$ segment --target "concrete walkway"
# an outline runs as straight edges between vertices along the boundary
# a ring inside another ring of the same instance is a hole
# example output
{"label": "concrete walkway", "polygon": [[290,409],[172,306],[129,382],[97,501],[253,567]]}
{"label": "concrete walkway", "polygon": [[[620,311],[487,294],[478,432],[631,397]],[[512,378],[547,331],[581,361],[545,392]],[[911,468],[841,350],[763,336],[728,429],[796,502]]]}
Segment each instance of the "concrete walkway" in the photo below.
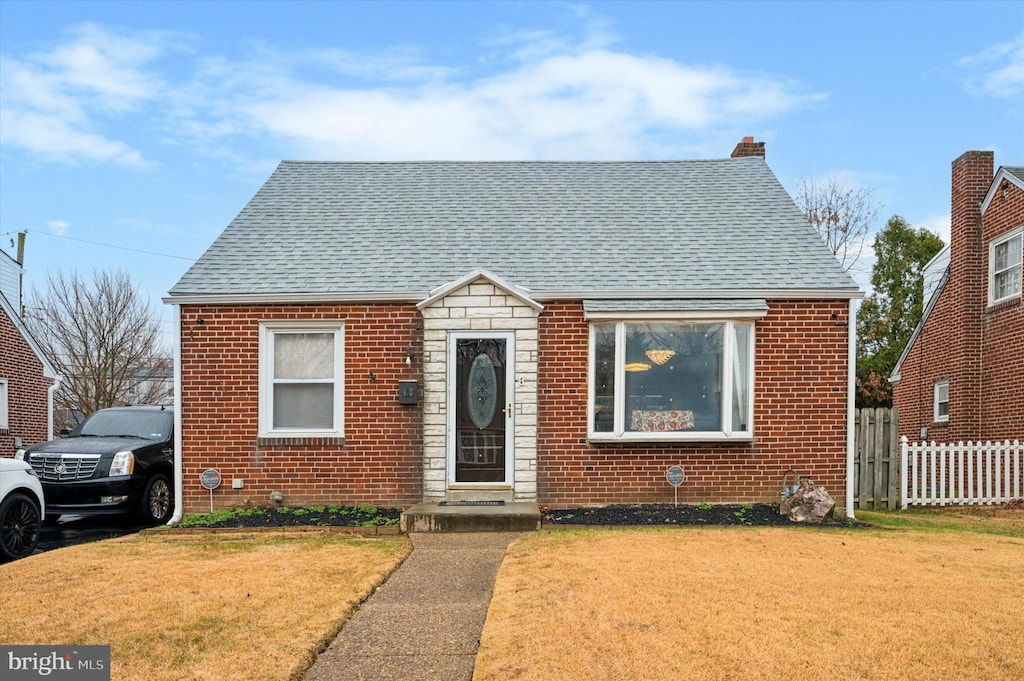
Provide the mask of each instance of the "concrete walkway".
{"label": "concrete walkway", "polygon": [[468,681],[472,679],[476,655],[497,572],[509,543],[521,535],[517,533],[415,533],[410,535],[414,549],[405,561],[353,616],[305,676],[305,681]]}

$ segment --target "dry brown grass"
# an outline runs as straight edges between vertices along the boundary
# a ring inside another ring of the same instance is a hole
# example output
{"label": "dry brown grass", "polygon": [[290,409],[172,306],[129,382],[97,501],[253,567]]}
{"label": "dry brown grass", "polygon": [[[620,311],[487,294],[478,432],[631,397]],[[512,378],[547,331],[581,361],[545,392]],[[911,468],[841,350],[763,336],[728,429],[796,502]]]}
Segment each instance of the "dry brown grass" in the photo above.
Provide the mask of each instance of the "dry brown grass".
{"label": "dry brown grass", "polygon": [[145,681],[294,679],[311,663],[316,652],[335,635],[350,613],[406,556],[411,548],[406,538],[360,539],[338,534],[309,532],[211,535],[148,534],[71,547],[0,566],[0,642],[8,644],[112,645],[112,679]]}
{"label": "dry brown grass", "polygon": [[907,530],[831,531],[779,528],[675,528],[649,531],[550,532],[529,536],[512,545],[499,573],[476,664],[475,680],[626,679],[716,680],[813,678],[912,681],[923,679],[1024,679],[1024,532],[1013,535]]}

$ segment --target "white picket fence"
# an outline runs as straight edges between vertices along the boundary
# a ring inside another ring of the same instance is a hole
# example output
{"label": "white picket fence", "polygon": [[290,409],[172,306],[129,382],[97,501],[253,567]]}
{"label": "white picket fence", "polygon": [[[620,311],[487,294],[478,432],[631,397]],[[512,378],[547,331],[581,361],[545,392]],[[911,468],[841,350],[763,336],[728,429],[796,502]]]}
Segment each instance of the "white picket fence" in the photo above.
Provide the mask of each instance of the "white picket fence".
{"label": "white picket fence", "polygon": [[1024,448],[1020,441],[951,443],[921,442],[910,443],[904,435],[901,439],[901,506],[904,510],[909,505],[985,504],[1003,503],[1022,498],[1024,466]]}

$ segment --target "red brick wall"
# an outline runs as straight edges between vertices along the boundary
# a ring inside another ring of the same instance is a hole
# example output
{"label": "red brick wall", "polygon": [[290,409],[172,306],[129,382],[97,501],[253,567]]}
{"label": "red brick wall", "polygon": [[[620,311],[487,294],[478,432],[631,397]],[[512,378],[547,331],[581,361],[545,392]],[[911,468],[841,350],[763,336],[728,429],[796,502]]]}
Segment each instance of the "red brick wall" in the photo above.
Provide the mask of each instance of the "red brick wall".
{"label": "red brick wall", "polygon": [[[1011,184],[1005,198],[998,192],[982,218],[979,208],[993,181],[993,161],[992,152],[968,152],[953,162],[950,277],[901,368],[901,380],[894,388],[894,402],[899,410],[900,434],[917,441],[922,428],[928,428],[928,440],[946,441],[1024,438],[1024,336],[1024,309],[1019,298],[988,308],[989,244],[994,238],[1024,224],[1024,191]],[[943,423],[933,421],[934,382],[944,379],[949,381],[950,403],[949,420]]]}
{"label": "red brick wall", "polygon": [[955,286],[951,280],[937,299],[930,315],[901,367],[901,380],[894,387],[894,404],[899,410],[899,433],[906,436],[912,441],[919,441],[921,428],[928,428],[928,440],[945,441],[956,439],[955,433],[963,429],[963,424],[959,424],[951,407],[950,421],[944,422],[933,422],[934,401],[934,383],[940,380],[950,380],[951,392],[955,392],[956,378],[959,374],[960,358],[953,345],[954,329]]}
{"label": "red brick wall", "polygon": [[593,444],[587,442],[588,328],[580,303],[546,303],[539,330],[538,479],[540,503],[552,505],[591,505],[613,503],[672,502],[674,490],[665,480],[668,467],[681,464],[686,478],[679,490],[680,503],[778,501],[784,473],[791,468],[825,486],[841,506],[845,504],[848,352],[848,301],[770,301],[767,316],[756,323],[754,443],[665,444]]}
{"label": "red brick wall", "polygon": [[47,390],[54,383],[43,377],[43,366],[4,310],[0,309],[0,377],[8,380],[8,404],[9,428],[0,430],[0,456],[8,457],[13,455],[15,437],[21,437],[23,446],[49,440]]}
{"label": "red brick wall", "polygon": [[[271,491],[283,492],[285,506],[371,503],[390,506],[408,506],[422,500],[422,418],[419,406],[398,405],[398,379],[420,379],[422,325],[417,309],[410,305],[285,305],[279,306],[182,306],[182,414],[185,512],[209,511],[210,495],[199,483],[199,475],[209,467],[220,470],[224,483],[213,494],[215,508],[243,507],[247,498],[251,505],[269,506]],[[258,439],[259,320],[344,319],[345,344],[345,441],[327,439],[272,441]],[[406,349],[411,343],[417,353],[417,362],[406,366]],[[244,479],[243,490],[231,490],[233,478]],[[203,318],[204,325],[193,325],[196,318]]]}
{"label": "red brick wall", "polygon": [[[982,369],[981,373],[980,436],[986,439],[1024,439],[1024,307],[1021,296],[986,309],[983,318]],[[989,274],[988,244],[996,237],[1024,225],[1024,190],[1009,183],[1006,197],[998,188],[984,215],[983,229],[984,247],[984,281],[987,285]]]}

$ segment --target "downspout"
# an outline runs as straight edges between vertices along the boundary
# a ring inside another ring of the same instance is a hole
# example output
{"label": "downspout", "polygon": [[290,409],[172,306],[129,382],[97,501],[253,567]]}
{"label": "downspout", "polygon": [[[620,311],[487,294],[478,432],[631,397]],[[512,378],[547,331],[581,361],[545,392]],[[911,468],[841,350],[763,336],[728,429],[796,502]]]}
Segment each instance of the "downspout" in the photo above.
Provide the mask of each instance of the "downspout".
{"label": "downspout", "polygon": [[52,380],[51,386],[47,388],[47,440],[54,440],[54,396],[56,391],[60,384],[60,378],[55,376]]}
{"label": "downspout", "polygon": [[172,526],[180,522],[183,516],[183,476],[182,453],[182,424],[181,420],[182,406],[181,375],[181,344],[182,340],[181,323],[181,308],[179,304],[172,304],[174,337],[172,345],[173,350],[174,384],[173,390],[174,402],[174,511],[166,525]]}
{"label": "downspout", "polygon": [[847,464],[846,487],[846,516],[851,519],[855,519],[853,506],[855,489],[854,473],[856,452],[855,435],[856,347],[856,318],[855,299],[851,298],[849,302],[848,331],[848,374],[847,407]]}

